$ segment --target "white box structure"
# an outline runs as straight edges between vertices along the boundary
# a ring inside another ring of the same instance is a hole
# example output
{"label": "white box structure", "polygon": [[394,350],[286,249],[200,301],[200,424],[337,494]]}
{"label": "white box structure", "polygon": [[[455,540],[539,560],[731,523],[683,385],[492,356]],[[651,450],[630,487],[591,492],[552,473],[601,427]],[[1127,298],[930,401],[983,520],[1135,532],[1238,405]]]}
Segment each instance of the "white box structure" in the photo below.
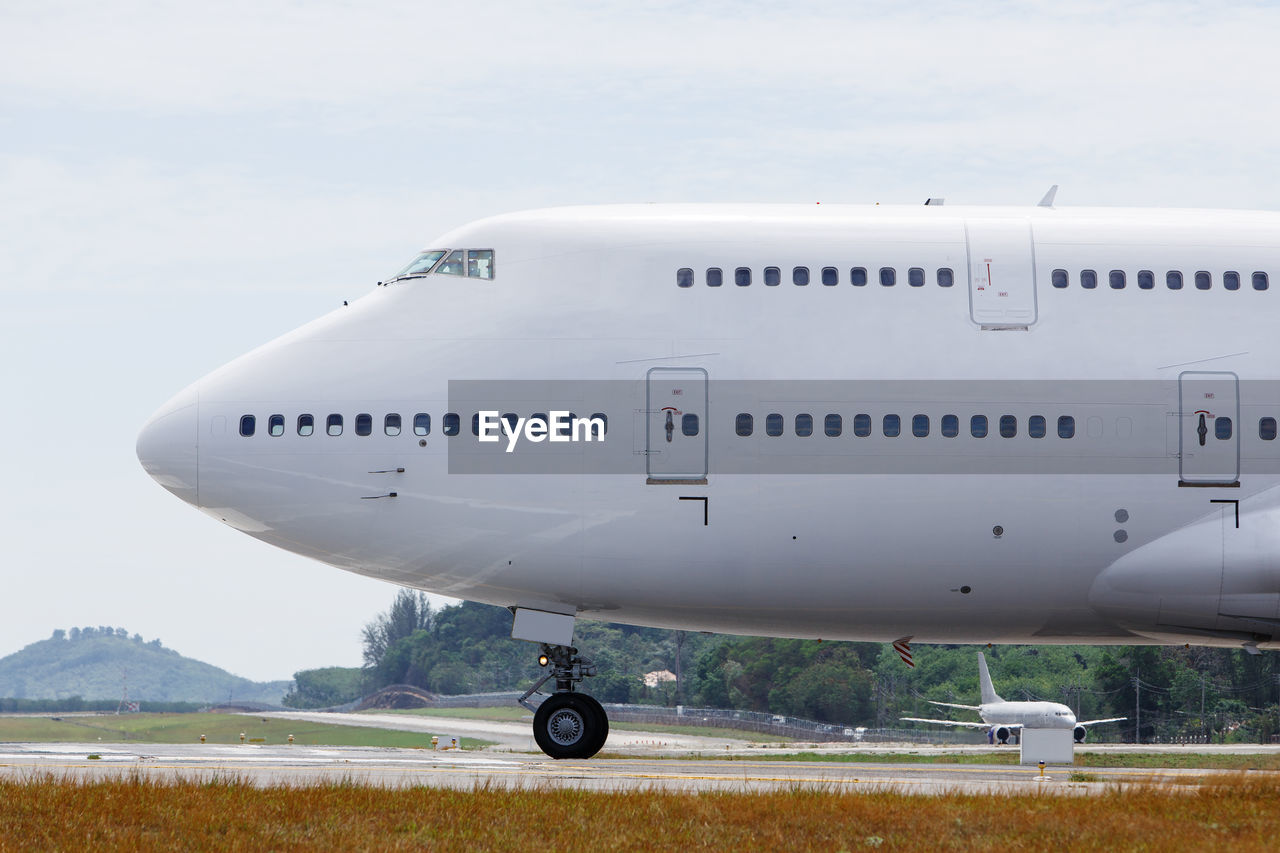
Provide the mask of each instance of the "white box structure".
{"label": "white box structure", "polygon": [[1022,728],[1020,743],[1020,765],[1036,765],[1042,761],[1047,765],[1072,765],[1074,757],[1073,731],[1069,729],[1036,729]]}
{"label": "white box structure", "polygon": [[514,615],[512,631],[512,638],[564,646],[571,646],[575,616],[521,608],[517,608]]}

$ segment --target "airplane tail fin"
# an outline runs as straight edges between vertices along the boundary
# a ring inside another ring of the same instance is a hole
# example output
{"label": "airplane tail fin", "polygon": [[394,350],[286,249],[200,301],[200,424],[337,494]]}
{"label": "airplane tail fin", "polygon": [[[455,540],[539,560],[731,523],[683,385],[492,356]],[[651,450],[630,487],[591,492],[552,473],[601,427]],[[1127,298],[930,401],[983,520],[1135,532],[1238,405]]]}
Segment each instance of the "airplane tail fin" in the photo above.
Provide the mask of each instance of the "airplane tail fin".
{"label": "airplane tail fin", "polygon": [[979,651],[978,658],[980,680],[981,700],[983,704],[1003,702],[1004,700],[995,692],[983,653]]}

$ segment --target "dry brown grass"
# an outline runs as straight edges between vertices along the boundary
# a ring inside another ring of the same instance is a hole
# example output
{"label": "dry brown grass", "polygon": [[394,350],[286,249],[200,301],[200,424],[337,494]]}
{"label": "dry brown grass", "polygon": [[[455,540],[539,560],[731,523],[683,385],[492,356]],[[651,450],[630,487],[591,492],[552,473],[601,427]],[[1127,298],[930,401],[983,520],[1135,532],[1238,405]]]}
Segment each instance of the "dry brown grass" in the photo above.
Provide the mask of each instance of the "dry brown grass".
{"label": "dry brown grass", "polygon": [[1239,777],[1195,790],[1118,789],[1087,797],[1043,795],[911,795],[886,792],[838,793],[808,789],[771,793],[711,793],[696,795],[641,791],[602,793],[571,789],[515,791],[485,788],[468,791],[426,788],[389,789],[351,784],[261,788],[234,780],[157,782],[142,778],[74,783],[43,777],[0,783],[0,850],[107,849],[260,850],[340,849],[519,850],[930,850],[1275,850],[1280,836],[1280,784]]}

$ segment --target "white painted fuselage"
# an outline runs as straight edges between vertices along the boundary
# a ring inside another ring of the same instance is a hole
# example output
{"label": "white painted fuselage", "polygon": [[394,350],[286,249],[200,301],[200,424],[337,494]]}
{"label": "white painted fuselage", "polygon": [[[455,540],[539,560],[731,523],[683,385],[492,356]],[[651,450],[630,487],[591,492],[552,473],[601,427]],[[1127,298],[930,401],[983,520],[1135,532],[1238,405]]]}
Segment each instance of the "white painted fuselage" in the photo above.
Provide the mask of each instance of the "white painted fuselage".
{"label": "white painted fuselage", "polygon": [[[537,211],[484,219],[437,238],[430,248],[493,250],[493,278],[429,274],[398,280],[203,377],[164,406],[139,436],[138,455],[155,479],[202,511],[260,540],[347,570],[455,597],[643,625],[746,634],[886,641],[1088,643],[1181,642],[1267,646],[1280,627],[1280,442],[1267,438],[1264,419],[1280,417],[1280,217],[1277,213],[1028,208],[646,205]],[[472,414],[489,409],[526,416],[558,409],[609,416],[605,442],[481,445],[470,429]],[[460,415],[460,435],[441,434],[448,412]],[[698,434],[685,437],[679,419],[698,414]],[[416,413],[431,415],[430,433],[414,434]],[[812,415],[812,435],[797,435],[797,415]],[[534,461],[533,472],[502,467],[513,458]],[[344,417],[341,435],[326,434],[330,414]],[[385,434],[386,415],[401,416],[400,434]],[[782,435],[768,434],[768,415],[782,415]],[[314,417],[314,434],[299,435],[299,416]],[[974,416],[988,418],[985,437],[971,434]],[[707,269],[722,269],[723,285],[707,286]],[[356,434],[360,414],[370,415],[371,435]],[[839,415],[839,435],[826,435],[827,415]],[[243,416],[255,417],[254,435],[240,435]],[[1183,288],[1168,288],[1167,272],[1181,271]],[[945,416],[955,415],[958,435],[944,434]],[[1081,287],[1082,273],[1093,270],[1098,287]],[[940,286],[937,270],[951,270],[953,286]],[[665,432],[664,410],[675,411],[674,432]],[[282,435],[271,435],[271,416],[282,415]],[[766,284],[766,269],[778,268],[781,284]]]}

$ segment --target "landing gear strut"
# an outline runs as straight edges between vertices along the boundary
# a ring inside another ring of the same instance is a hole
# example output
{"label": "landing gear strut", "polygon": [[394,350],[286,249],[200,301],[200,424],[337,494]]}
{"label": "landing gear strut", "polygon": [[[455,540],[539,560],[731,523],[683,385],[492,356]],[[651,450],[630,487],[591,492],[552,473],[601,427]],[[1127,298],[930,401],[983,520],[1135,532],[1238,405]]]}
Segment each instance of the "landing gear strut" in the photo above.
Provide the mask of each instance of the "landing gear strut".
{"label": "landing gear strut", "polygon": [[[543,652],[539,659],[540,664],[548,669],[547,674],[517,700],[521,705],[534,712],[534,737],[539,747],[551,758],[589,758],[600,750],[608,735],[608,718],[601,704],[591,696],[575,691],[575,687],[583,678],[595,675],[597,669],[591,661],[578,655],[576,648],[559,645],[542,644]],[[556,684],[556,692],[547,697],[539,706],[528,700],[544,684],[553,678]]]}

